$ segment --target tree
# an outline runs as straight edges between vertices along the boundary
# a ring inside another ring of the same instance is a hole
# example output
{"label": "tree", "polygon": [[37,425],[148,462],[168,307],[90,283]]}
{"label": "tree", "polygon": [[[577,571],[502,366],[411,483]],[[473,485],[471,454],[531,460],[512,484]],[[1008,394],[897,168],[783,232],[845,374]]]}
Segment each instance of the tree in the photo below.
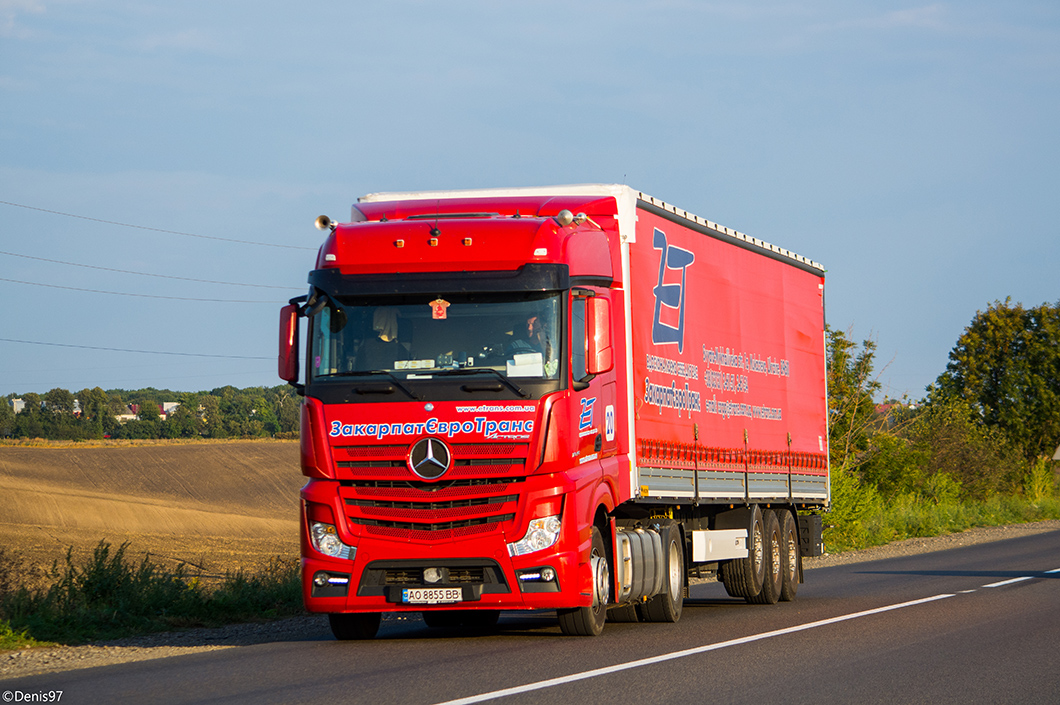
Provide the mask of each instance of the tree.
{"label": "tree", "polygon": [[857,351],[857,345],[843,332],[827,327],[827,373],[829,404],[829,440],[832,465],[853,467],[857,465],[857,455],[866,451],[876,418],[873,396],[880,388],[880,382],[872,376],[876,344],[873,340],[864,340],[861,351]]}
{"label": "tree", "polygon": [[44,437],[45,431],[42,422],[41,406],[42,402],[40,395],[33,393],[22,394],[24,405],[21,411],[16,416],[14,431],[13,435],[17,437],[31,438]]}
{"label": "tree", "polygon": [[11,402],[11,396],[0,399],[0,437],[7,437],[14,434],[15,422],[15,416]]}
{"label": "tree", "polygon": [[138,404],[139,408],[138,419],[142,421],[158,424],[161,420],[161,414],[159,406],[156,402],[146,399],[141,399]]}
{"label": "tree", "polygon": [[163,436],[169,438],[190,438],[198,435],[198,415],[199,399],[197,394],[187,393],[180,395],[179,406],[169,413],[162,429]]}
{"label": "tree", "polygon": [[225,438],[229,435],[225,428],[224,418],[220,408],[221,402],[220,398],[212,394],[207,394],[200,398],[202,409],[201,426],[203,435],[210,438]]}
{"label": "tree", "polygon": [[929,390],[929,400],[958,399],[968,403],[984,424],[1001,430],[1027,458],[1052,453],[1060,441],[1060,303],[1026,308],[1007,299],[1003,302],[996,301],[984,311],[979,311],[959,338],[949,357],[947,368]]}
{"label": "tree", "polygon": [[81,409],[81,424],[83,437],[101,439],[108,430],[107,419],[110,415],[109,400],[105,392],[98,386],[91,389],[85,388],[78,393],[78,399]]}
{"label": "tree", "polygon": [[58,388],[54,388],[44,395],[43,399],[48,410],[54,414],[73,414],[75,403],[74,395],[66,389]]}

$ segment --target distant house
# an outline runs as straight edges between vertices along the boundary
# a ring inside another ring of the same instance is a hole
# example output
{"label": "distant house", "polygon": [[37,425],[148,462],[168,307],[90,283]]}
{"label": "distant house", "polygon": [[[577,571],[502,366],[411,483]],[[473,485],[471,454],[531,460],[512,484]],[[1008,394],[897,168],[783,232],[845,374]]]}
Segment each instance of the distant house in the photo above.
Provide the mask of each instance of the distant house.
{"label": "distant house", "polygon": [[[123,424],[129,421],[138,419],[140,412],[140,404],[128,404],[126,413],[121,414],[114,416],[118,421]],[[161,420],[165,421],[170,413],[180,406],[180,402],[165,402],[158,405]]]}
{"label": "distant house", "polygon": [[25,402],[20,398],[11,399],[11,403],[15,414],[21,413],[25,406]]}
{"label": "distant house", "polygon": [[138,419],[139,409],[139,404],[128,404],[125,413],[114,415],[117,421],[122,424]]}

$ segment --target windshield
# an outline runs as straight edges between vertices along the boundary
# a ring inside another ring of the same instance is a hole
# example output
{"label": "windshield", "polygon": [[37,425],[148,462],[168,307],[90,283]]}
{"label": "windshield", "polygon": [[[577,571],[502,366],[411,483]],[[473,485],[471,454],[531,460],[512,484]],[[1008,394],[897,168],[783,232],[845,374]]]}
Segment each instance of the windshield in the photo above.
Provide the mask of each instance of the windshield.
{"label": "windshield", "polygon": [[560,297],[555,293],[502,293],[400,296],[402,297],[329,300],[313,319],[310,358],[310,377],[315,382],[342,377],[389,373],[385,376],[402,382],[479,375],[495,377],[495,382],[514,385],[560,379]]}

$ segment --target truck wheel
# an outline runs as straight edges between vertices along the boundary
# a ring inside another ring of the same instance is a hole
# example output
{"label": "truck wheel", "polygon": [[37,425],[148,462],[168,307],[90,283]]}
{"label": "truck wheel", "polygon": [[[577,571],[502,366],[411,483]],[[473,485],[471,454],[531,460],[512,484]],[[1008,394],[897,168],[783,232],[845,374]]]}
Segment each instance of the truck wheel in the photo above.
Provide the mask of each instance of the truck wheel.
{"label": "truck wheel", "polygon": [[660,527],[664,556],[664,581],[663,592],[653,597],[646,603],[637,607],[643,622],[677,622],[682,614],[685,572],[684,567],[684,553],[680,530],[675,523]]}
{"label": "truck wheel", "polygon": [[610,573],[602,534],[597,526],[592,527],[592,543],[589,560],[593,579],[592,604],[586,607],[558,610],[560,630],[567,636],[597,636],[602,632],[607,614],[607,604],[610,598]]}
{"label": "truck wheel", "polygon": [[765,510],[763,514],[764,522],[764,556],[765,572],[762,589],[757,595],[746,597],[748,602],[756,604],[776,604],[779,599],[783,581],[780,526],[775,512],[771,510]]}
{"label": "truck wheel", "polygon": [[761,512],[755,506],[748,539],[748,557],[724,562],[720,565],[720,576],[727,592],[730,596],[748,598],[758,595],[761,591],[765,576],[765,555],[763,520]]}
{"label": "truck wheel", "polygon": [[339,640],[361,640],[372,639],[377,634],[381,621],[381,613],[355,613],[349,614],[333,613],[328,615],[330,627],[335,638]]}
{"label": "truck wheel", "polygon": [[783,580],[780,595],[780,601],[791,601],[795,600],[799,578],[799,562],[800,554],[798,528],[794,517],[791,511],[782,511],[781,516],[781,567],[783,574]]}

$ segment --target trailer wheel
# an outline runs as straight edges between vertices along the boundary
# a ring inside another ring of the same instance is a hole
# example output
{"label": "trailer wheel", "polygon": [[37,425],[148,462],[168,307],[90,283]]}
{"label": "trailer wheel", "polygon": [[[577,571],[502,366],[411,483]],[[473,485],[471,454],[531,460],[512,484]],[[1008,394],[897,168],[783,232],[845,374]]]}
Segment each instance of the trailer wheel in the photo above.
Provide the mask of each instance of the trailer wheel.
{"label": "trailer wheel", "polygon": [[643,622],[677,622],[682,614],[685,572],[683,544],[679,528],[675,523],[660,527],[665,562],[663,592],[637,608]]}
{"label": "trailer wheel", "polygon": [[605,547],[600,529],[594,525],[592,529],[592,542],[589,561],[592,573],[593,587],[592,602],[590,606],[558,610],[559,624],[562,632],[569,636],[597,636],[602,632],[607,615],[607,604],[610,598],[610,575]]}
{"label": "trailer wheel", "polygon": [[723,562],[720,566],[720,576],[727,592],[730,596],[748,598],[758,595],[761,591],[765,576],[765,559],[764,534],[762,513],[755,506],[749,532],[747,557]]}
{"label": "trailer wheel", "polygon": [[781,516],[781,566],[783,573],[783,580],[780,595],[780,601],[791,601],[795,600],[799,578],[799,563],[800,553],[798,528],[794,517],[791,511],[782,511]]}
{"label": "trailer wheel", "polygon": [[381,613],[354,613],[350,614],[338,613],[328,614],[330,627],[335,638],[339,640],[365,640],[374,638],[378,631],[381,621]]}
{"label": "trailer wheel", "polygon": [[748,602],[756,604],[777,604],[782,588],[784,573],[782,566],[782,545],[780,526],[775,511],[766,509],[763,513],[764,521],[764,556],[765,572],[762,589],[757,595],[746,597]]}

